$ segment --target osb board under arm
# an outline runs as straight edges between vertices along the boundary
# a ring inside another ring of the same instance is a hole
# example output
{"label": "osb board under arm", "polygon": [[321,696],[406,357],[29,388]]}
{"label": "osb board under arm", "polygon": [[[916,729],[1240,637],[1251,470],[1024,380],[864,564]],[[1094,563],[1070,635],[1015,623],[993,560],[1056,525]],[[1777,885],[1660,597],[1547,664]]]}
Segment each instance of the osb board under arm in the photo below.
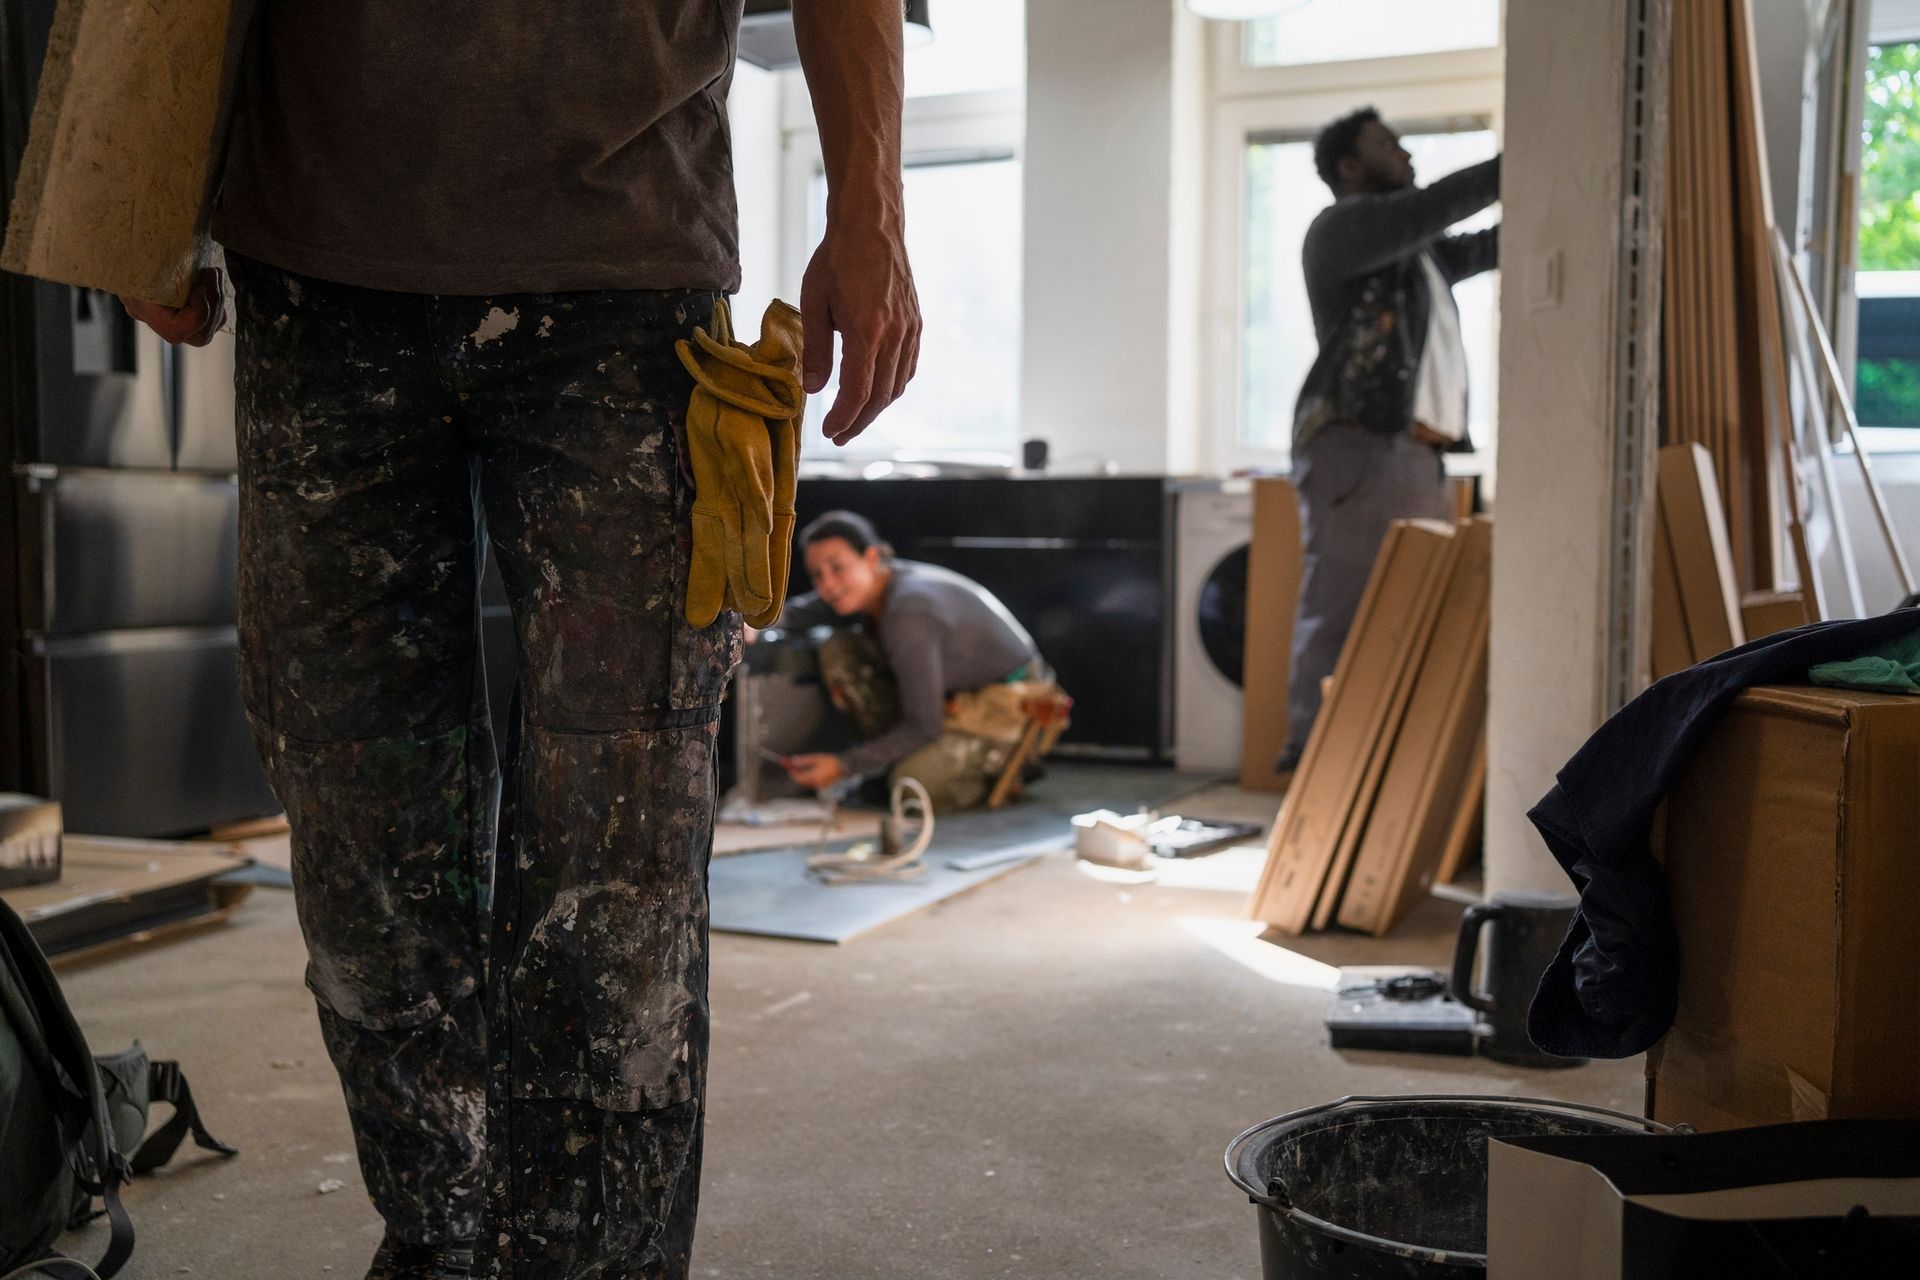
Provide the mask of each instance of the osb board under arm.
{"label": "osb board under arm", "polygon": [[59,0],[0,265],[21,274],[174,305],[183,304],[208,248],[206,227],[223,154],[231,100],[255,0]]}

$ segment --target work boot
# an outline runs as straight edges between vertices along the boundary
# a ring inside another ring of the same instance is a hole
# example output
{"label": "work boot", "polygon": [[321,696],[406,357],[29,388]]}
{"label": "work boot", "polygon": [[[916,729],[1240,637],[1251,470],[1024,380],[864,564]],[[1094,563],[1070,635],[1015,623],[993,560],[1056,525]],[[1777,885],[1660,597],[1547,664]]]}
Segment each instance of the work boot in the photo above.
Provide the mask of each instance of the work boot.
{"label": "work boot", "polygon": [[472,1271],[473,1247],[471,1241],[442,1244],[418,1244],[401,1241],[389,1234],[382,1240],[365,1280],[467,1280]]}

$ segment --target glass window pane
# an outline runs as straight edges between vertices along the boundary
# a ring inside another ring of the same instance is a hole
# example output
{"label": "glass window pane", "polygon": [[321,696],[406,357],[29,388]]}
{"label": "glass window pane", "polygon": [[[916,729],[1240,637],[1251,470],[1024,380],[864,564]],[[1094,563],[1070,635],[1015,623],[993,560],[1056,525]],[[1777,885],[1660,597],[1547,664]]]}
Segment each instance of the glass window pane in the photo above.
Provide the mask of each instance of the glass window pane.
{"label": "glass window pane", "polygon": [[[1311,138],[1251,142],[1246,149],[1246,277],[1244,283],[1241,444],[1252,449],[1285,452],[1290,445],[1295,402],[1318,349],[1305,288],[1301,254],[1307,227],[1332,198],[1314,169]],[[1468,361],[1470,437],[1480,446],[1489,442],[1494,379],[1496,293],[1490,272],[1455,286]],[[1409,132],[1401,139],[1411,154],[1417,174],[1429,180],[1493,155],[1497,145],[1490,129]],[[1498,221],[1497,207],[1483,212],[1454,230],[1476,230]]]}
{"label": "glass window pane", "polygon": [[1292,66],[1494,47],[1500,43],[1500,0],[1459,0],[1447,4],[1428,0],[1315,0],[1294,11],[1246,23],[1245,59],[1248,66]]}
{"label": "glass window pane", "polygon": [[925,46],[906,50],[906,93],[908,98],[1018,88],[1025,83],[1025,0],[932,0],[929,17],[935,39]]}
{"label": "glass window pane", "polygon": [[[845,451],[825,441],[819,426],[837,391],[836,382],[808,400],[803,451],[820,456],[926,454],[1010,463],[1018,453],[1021,358],[1022,214],[1021,164],[1016,158],[998,158],[954,163],[909,164],[904,172],[907,239],[923,316],[922,352],[916,375],[905,394]],[[825,182],[815,178],[810,223],[811,243],[817,246],[824,230]]]}
{"label": "glass window pane", "polygon": [[1858,270],[1854,281],[1857,300],[1856,412],[1863,426],[1920,427],[1920,193],[1920,44],[1907,42],[1873,46],[1870,52],[1863,116],[1863,149],[1860,195]]}

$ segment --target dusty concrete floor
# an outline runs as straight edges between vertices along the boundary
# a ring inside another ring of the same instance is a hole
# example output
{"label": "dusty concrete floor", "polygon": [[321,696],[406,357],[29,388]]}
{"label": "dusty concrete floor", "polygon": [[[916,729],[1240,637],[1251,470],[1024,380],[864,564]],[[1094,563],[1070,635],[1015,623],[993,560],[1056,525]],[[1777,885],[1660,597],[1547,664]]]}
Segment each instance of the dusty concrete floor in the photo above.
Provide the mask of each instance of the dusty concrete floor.
{"label": "dusty concrete floor", "polygon": [[[1248,1280],[1258,1274],[1254,1211],[1222,1174],[1221,1152],[1238,1130],[1268,1117],[1351,1093],[1478,1092],[1564,1098],[1638,1111],[1639,1061],[1533,1073],[1481,1060],[1331,1051],[1323,1029],[1325,964],[1446,963],[1459,906],[1435,899],[1393,940],[1325,935],[1273,946],[1239,918],[1258,856],[1235,852],[1193,862],[1157,884],[1099,880],[1062,854],[840,948],[733,936],[714,938],[711,1114],[696,1275],[799,1278],[1168,1277]],[[183,1060],[212,1129],[244,1153],[229,1163],[188,1154],[128,1197],[142,1237],[125,1277],[359,1277],[381,1231],[362,1193],[343,1109],[301,981],[303,951],[288,894],[259,889],[229,926],[62,974],[95,1050],[110,1051],[138,1035],[156,1056]],[[1205,816],[1233,816],[1226,797]],[[1268,799],[1241,805],[1271,815]]]}

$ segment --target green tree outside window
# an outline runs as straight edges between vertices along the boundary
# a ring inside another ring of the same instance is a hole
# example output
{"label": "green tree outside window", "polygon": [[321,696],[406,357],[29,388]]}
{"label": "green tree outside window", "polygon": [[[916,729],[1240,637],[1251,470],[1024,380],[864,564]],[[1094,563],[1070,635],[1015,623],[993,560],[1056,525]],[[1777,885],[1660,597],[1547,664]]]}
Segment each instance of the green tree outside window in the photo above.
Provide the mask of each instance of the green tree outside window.
{"label": "green tree outside window", "polygon": [[[1920,43],[1901,43],[1871,47],[1863,119],[1863,158],[1860,200],[1858,270],[1866,272],[1920,270]],[[1869,425],[1920,427],[1920,358],[1881,357],[1859,359],[1856,370],[1856,406],[1860,419]],[[1916,356],[1920,356],[1920,334],[1915,335]]]}

